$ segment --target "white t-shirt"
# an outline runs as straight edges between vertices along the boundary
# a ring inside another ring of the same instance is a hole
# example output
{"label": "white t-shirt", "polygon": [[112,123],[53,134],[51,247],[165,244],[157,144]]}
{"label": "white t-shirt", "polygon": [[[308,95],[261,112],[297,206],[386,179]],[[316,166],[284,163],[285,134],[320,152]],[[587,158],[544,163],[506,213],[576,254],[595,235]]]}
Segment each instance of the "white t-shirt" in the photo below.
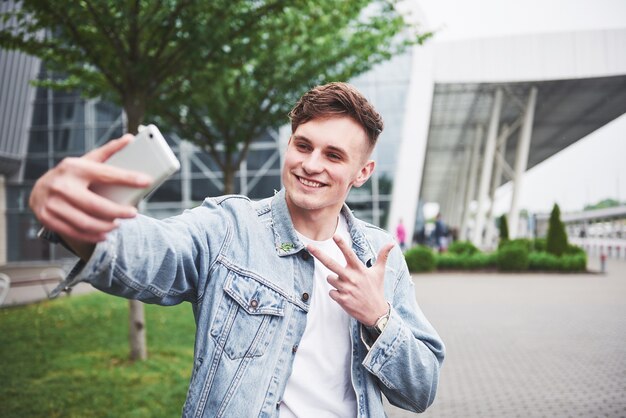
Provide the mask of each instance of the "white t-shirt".
{"label": "white t-shirt", "polygon": [[[356,397],[351,380],[351,358],[350,317],[339,304],[330,298],[329,291],[334,288],[327,282],[328,275],[334,274],[315,258],[315,267],[313,292],[305,330],[295,356],[292,373],[287,383],[280,409],[280,418],[334,418],[355,417],[357,409]],[[297,233],[304,245],[313,244],[344,267],[347,261],[339,248],[332,239],[324,241],[313,241]],[[336,233],[351,245],[351,240],[345,219],[340,215]]]}

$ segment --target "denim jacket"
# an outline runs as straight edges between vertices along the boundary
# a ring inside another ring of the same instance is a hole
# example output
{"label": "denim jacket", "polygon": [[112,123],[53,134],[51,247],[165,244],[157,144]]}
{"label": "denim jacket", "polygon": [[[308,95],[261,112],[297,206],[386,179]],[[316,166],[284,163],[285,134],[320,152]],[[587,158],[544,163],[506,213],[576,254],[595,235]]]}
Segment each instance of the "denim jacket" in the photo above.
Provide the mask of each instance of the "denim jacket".
{"label": "denim jacket", "polygon": [[[183,408],[183,417],[277,417],[281,400],[306,323],[312,294],[314,261],[297,237],[287,208],[284,190],[269,198],[255,203],[242,196],[227,196],[206,199],[203,205],[163,221],[141,216],[125,221],[102,242],[98,244],[88,262],[79,262],[61,286],[67,288],[83,280],[104,292],[149,303],[172,305],[186,301],[192,304],[197,327],[194,351],[194,363],[187,398]],[[390,403],[411,411],[423,412],[434,400],[444,353],[443,343],[416,303],[415,290],[400,249],[396,246],[390,253],[385,272],[385,296],[391,306],[391,315],[384,331],[374,342],[355,319],[351,320],[352,359],[351,372],[360,418],[385,416],[380,392],[385,394]],[[392,239],[387,233],[355,218],[345,204],[341,212],[346,217],[355,253],[368,266],[372,265],[380,248]]]}

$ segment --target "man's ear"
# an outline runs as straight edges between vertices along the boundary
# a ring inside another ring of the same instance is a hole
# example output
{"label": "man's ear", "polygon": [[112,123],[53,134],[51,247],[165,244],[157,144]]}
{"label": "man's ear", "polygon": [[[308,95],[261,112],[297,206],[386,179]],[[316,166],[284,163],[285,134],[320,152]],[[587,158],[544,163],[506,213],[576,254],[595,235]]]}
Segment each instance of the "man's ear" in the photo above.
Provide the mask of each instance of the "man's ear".
{"label": "man's ear", "polygon": [[368,160],[365,164],[361,169],[353,183],[353,187],[361,187],[371,176],[373,172],[375,167],[375,162],[372,160]]}

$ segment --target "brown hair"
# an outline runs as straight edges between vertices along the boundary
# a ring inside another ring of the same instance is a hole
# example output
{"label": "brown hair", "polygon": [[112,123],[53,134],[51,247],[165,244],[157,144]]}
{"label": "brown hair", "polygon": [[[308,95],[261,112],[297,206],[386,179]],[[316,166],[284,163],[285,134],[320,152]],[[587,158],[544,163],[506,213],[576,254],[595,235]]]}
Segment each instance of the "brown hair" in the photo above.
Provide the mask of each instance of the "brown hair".
{"label": "brown hair", "polygon": [[302,124],[318,118],[328,118],[346,116],[350,117],[362,126],[366,133],[371,147],[375,146],[378,137],[383,129],[383,121],[381,116],[360,92],[350,84],[339,82],[333,82],[325,85],[315,87],[303,95],[296,104],[289,114],[292,130],[292,134]]}

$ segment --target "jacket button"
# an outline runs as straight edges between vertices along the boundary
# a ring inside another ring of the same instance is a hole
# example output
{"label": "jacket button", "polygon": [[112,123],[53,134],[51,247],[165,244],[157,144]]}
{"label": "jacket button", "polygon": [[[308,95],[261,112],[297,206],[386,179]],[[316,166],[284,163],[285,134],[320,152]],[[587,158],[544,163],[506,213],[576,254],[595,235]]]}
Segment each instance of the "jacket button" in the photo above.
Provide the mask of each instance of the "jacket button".
{"label": "jacket button", "polygon": [[302,251],[301,254],[301,258],[306,261],[311,257],[309,253],[306,251]]}
{"label": "jacket button", "polygon": [[296,353],[298,349],[298,345],[297,344],[293,346],[292,349],[292,353]]}
{"label": "jacket button", "polygon": [[253,308],[257,308],[258,306],[258,301],[256,299],[252,299],[249,304],[250,307]]}
{"label": "jacket button", "polygon": [[305,292],[305,293],[302,294],[302,300],[305,302],[309,300],[309,294]]}

